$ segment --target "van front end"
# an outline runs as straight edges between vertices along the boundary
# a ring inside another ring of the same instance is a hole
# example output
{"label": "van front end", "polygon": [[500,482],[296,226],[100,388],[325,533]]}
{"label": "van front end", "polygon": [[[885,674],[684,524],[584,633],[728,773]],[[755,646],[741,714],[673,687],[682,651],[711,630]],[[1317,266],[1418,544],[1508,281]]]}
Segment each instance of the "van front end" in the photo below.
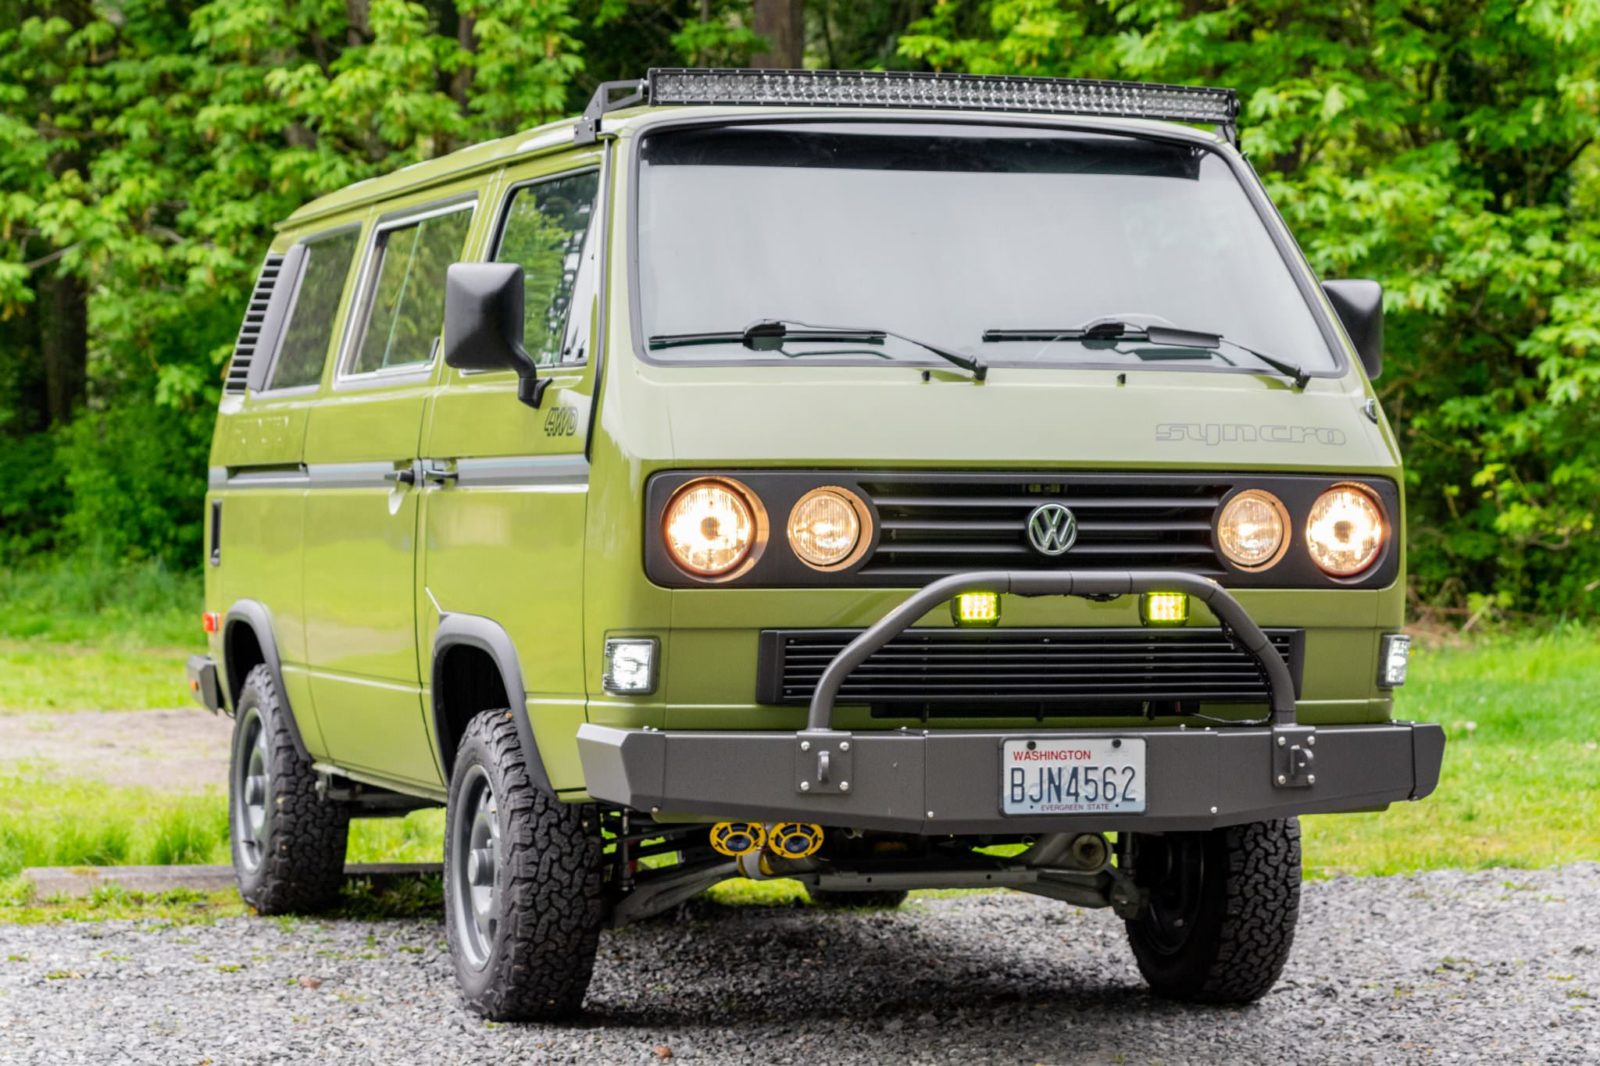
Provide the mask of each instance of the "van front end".
{"label": "van front end", "polygon": [[619,848],[625,884],[613,921],[651,914],[727,876],[798,878],[817,902],[893,904],[914,888],[1004,886],[1118,913],[1151,986],[1178,999],[1245,1002],[1269,989],[1286,958],[1298,910],[1300,814],[1375,810],[1434,791],[1445,743],[1438,726],[1393,720],[1393,693],[1405,678],[1403,505],[1398,450],[1361,367],[1377,373],[1382,313],[1366,283],[1317,283],[1247,166],[1227,143],[1188,129],[1113,123],[711,109],[619,120],[612,285],[629,311],[612,321],[597,427],[588,542],[586,652],[592,697],[575,741],[582,796],[599,803],[617,838],[678,863],[653,870]]}

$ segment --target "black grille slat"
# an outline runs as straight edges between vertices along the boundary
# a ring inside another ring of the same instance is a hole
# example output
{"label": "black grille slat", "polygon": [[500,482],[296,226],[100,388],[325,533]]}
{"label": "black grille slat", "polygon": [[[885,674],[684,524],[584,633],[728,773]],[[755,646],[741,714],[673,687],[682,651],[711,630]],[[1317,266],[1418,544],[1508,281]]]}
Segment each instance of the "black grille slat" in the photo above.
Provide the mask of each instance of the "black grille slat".
{"label": "black grille slat", "polygon": [[249,381],[251,365],[257,350],[272,294],[282,268],[284,256],[277,254],[269,254],[256,281],[236,342],[228,368],[223,391],[230,393],[245,393]]}
{"label": "black grille slat", "polygon": [[[1092,712],[1096,705],[1160,702],[1265,703],[1268,691],[1254,658],[1232,646],[1218,630],[1081,629],[938,629],[908,630],[873,655],[847,677],[839,694],[839,704],[929,708],[965,704],[1038,713],[1067,704]],[[762,702],[807,703],[827,666],[856,635],[858,631],[822,630],[814,631],[771,631],[764,635],[759,673]],[[1300,630],[1268,630],[1274,649],[1290,663],[1298,685]]]}
{"label": "black grille slat", "polygon": [[[1169,479],[1148,475],[953,475],[936,480],[918,475],[868,477],[859,482],[876,510],[879,536],[859,572],[865,578],[896,584],[920,583],[965,570],[985,568],[1060,569],[1169,568],[1213,577],[1225,571],[1212,540],[1212,513],[1232,489],[1232,482],[1209,479]],[[1032,548],[1026,533],[1027,512],[1045,502],[1060,502],[1079,519],[1077,541],[1064,555],[1046,556]]]}

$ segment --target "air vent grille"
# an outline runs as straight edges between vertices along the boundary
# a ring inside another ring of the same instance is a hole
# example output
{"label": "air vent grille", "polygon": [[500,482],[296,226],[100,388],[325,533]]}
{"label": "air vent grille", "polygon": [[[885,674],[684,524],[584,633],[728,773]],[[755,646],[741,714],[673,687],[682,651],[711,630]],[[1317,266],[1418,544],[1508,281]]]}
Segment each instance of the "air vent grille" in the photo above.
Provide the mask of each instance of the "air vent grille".
{"label": "air vent grille", "polygon": [[257,351],[273,291],[283,266],[284,255],[269,253],[257,279],[235,346],[225,379],[224,392],[243,395],[247,388],[252,362]]}

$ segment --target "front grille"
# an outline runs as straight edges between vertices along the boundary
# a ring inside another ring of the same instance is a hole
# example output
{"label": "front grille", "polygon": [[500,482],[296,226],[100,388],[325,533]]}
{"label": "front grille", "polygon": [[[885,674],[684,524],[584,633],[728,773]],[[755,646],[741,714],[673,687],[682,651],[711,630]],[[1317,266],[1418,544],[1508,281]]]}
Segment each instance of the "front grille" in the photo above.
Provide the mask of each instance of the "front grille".
{"label": "front grille", "polygon": [[[868,705],[910,715],[957,705],[982,713],[1057,714],[1113,708],[1138,712],[1151,711],[1150,704],[1265,703],[1268,687],[1253,657],[1235,648],[1219,629],[1000,629],[911,629],[899,635],[850,674],[839,693],[838,704]],[[758,667],[758,701],[767,704],[808,704],[825,668],[860,630],[769,630],[762,633]],[[1299,689],[1302,630],[1267,630],[1272,645],[1285,659]]]}
{"label": "front grille", "polygon": [[[1231,481],[1142,475],[981,476],[977,477],[865,477],[860,483],[879,513],[880,538],[860,574],[892,584],[920,583],[958,572],[989,568],[1102,570],[1175,569],[1214,578],[1226,572],[1212,541],[1213,513],[1232,486]],[[1044,556],[1029,545],[1026,527],[1031,510],[1051,500],[1068,506],[1077,518],[1078,540],[1063,557]]]}

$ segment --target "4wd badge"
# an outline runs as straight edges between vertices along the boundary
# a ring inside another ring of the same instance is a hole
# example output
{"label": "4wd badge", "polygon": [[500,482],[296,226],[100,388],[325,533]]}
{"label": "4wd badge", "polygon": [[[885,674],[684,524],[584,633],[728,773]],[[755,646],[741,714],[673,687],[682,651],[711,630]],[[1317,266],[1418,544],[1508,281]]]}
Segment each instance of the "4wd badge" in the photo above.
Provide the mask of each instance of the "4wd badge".
{"label": "4wd badge", "polygon": [[1051,502],[1040,505],[1031,512],[1027,521],[1027,531],[1029,540],[1035,550],[1046,556],[1059,556],[1068,551],[1077,540],[1077,520],[1072,510],[1059,503]]}

